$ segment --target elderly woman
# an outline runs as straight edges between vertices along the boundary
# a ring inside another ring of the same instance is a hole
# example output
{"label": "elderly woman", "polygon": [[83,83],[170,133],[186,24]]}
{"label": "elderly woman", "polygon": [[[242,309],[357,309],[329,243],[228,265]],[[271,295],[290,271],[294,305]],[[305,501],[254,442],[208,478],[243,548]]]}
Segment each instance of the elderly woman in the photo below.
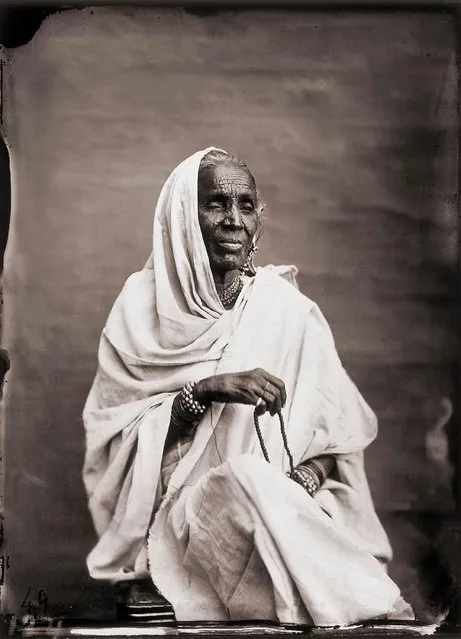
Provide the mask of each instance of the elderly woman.
{"label": "elderly woman", "polygon": [[340,364],[329,327],[317,306],[295,287],[295,267],[253,268],[251,259],[261,224],[261,204],[255,180],[244,163],[223,151],[210,147],[191,156],[176,168],[165,183],[155,209],[152,253],[144,269],[128,279],[110,314],[100,341],[98,371],[84,410],[87,447],[84,474],[89,505],[99,540],[87,559],[91,576],[116,582],[149,578],[172,605],[177,620],[261,620],[322,625],[346,624],[373,618],[410,619],[413,613],[384,569],[392,551],[374,510],[364,470],[363,452],[378,433],[375,417]]}

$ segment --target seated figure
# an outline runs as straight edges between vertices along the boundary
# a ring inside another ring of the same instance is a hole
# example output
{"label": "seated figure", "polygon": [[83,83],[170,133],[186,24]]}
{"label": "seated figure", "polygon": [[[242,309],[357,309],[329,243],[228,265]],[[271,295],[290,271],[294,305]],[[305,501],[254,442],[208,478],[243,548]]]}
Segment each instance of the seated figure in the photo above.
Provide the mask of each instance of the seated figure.
{"label": "seated figure", "polygon": [[297,290],[295,267],[253,267],[252,257],[262,224],[262,202],[253,175],[241,160],[212,146],[187,158],[170,174],[159,196],[153,223],[153,251],[143,270],[130,276],[111,310],[100,340],[97,373],[84,409],[86,440],[84,481],[98,540],[87,559],[91,577],[122,584],[143,597],[149,589],[165,597],[177,621],[253,620],[328,626],[374,619],[412,619],[414,614],[385,570],[392,550],[374,509],[363,464],[363,452],[377,435],[377,420],[340,363],[330,329],[317,305]]}

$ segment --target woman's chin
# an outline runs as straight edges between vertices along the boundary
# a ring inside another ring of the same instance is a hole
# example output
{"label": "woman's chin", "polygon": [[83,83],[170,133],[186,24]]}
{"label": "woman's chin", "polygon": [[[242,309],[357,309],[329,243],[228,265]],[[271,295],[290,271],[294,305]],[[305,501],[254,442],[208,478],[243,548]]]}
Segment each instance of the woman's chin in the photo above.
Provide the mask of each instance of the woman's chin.
{"label": "woman's chin", "polygon": [[235,270],[239,270],[244,266],[244,262],[240,256],[233,254],[226,254],[228,255],[218,257],[220,258],[216,259],[212,265],[212,270],[214,273],[221,272],[219,273]]}

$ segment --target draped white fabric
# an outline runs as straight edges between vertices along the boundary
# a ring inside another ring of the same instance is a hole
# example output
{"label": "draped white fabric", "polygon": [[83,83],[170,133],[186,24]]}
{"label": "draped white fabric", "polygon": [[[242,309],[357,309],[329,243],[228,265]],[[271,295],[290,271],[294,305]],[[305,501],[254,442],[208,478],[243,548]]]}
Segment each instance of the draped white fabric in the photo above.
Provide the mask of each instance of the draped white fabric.
{"label": "draped white fabric", "polygon": [[[233,309],[225,312],[217,294],[198,221],[197,183],[199,163],[209,148],[190,157],[175,169],[161,191],[154,219],[153,252],[144,270],[130,277],[114,305],[100,339],[98,371],[83,413],[87,442],[84,477],[91,512],[99,539],[88,558],[89,573],[95,578],[115,580],[145,575],[148,567],[155,582],[174,605],[177,619],[226,619],[230,614],[212,582],[185,561],[197,496],[223,464],[240,464],[242,459],[261,458],[250,406],[213,404],[202,419],[192,445],[172,474],[166,495],[161,502],[160,469],[173,398],[184,383],[216,373],[233,372],[261,367],[284,380],[288,396],[284,410],[288,440],[296,462],[327,452],[337,455],[338,481],[330,480],[313,500],[283,474],[289,467],[277,421],[266,414],[260,421],[271,462],[269,476],[276,477],[269,502],[263,497],[249,463],[247,498],[267,528],[266,533],[280,550],[271,574],[279,574],[281,582],[271,581],[274,592],[282,593],[283,606],[274,604],[271,616],[286,621],[303,621],[309,614],[315,623],[344,623],[362,618],[368,609],[370,616],[392,614],[401,604],[398,590],[375,557],[384,563],[392,556],[388,540],[375,514],[363,466],[363,451],[377,435],[376,418],[340,364],[330,330],[318,307],[292,285],[294,268],[263,267],[246,283]],[[315,539],[326,565],[324,593],[331,579],[331,602],[315,603],[308,554],[299,551]],[[338,601],[335,579],[346,579],[354,567],[364,578],[354,581],[353,607],[350,596]],[[300,526],[290,529],[290,544],[282,533],[283,520],[276,520],[291,503]],[[322,540],[315,525],[309,533],[309,523],[321,517],[324,525]],[[291,608],[300,614],[290,613],[289,592],[299,593]],[[329,539],[328,531],[334,524],[338,527]],[[375,586],[366,588],[366,575]],[[345,540],[343,546],[333,541],[339,537]]]}

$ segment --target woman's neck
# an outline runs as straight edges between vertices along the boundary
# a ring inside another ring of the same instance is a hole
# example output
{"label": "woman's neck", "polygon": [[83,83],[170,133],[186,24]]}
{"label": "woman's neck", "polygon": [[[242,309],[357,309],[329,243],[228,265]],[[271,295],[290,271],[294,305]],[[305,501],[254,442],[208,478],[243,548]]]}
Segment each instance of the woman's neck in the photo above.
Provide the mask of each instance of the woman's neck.
{"label": "woman's neck", "polygon": [[225,289],[229,287],[235,279],[237,277],[240,275],[240,271],[236,268],[235,270],[213,273],[213,277],[215,282],[216,289],[219,296],[221,297]]}

